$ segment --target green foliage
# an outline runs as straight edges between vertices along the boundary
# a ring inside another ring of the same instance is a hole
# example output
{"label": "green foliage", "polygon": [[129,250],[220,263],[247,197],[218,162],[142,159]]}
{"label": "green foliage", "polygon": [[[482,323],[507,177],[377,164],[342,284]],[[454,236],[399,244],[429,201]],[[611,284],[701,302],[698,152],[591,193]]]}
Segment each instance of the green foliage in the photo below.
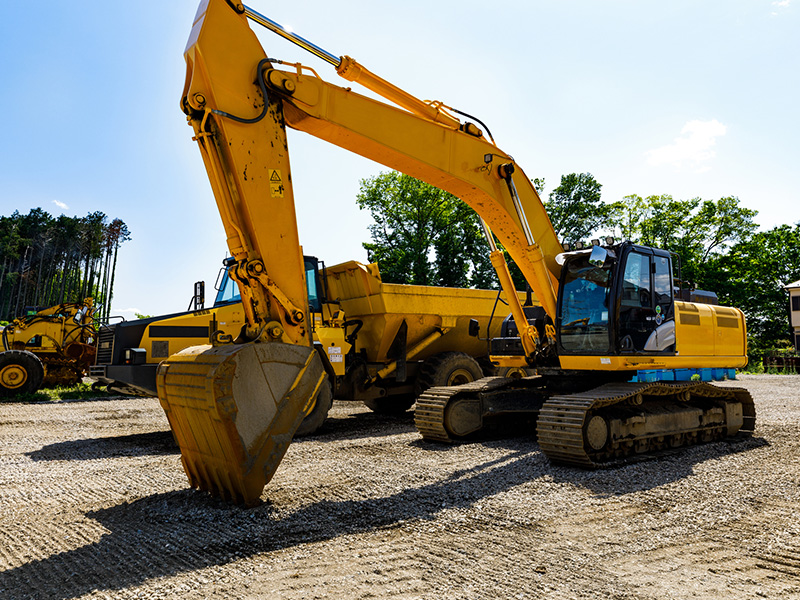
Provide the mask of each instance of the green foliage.
{"label": "green foliage", "polygon": [[782,285],[800,279],[800,224],[794,226],[782,225],[767,231],[757,232],[733,245],[727,253],[715,256],[705,269],[704,284],[718,293],[722,303],[740,308],[746,314],[752,355],[759,355],[779,345],[789,337],[788,298]]}
{"label": "green foliage", "polygon": [[374,223],[369,226],[372,242],[363,244],[371,261],[378,262],[383,280],[387,282],[460,287],[490,287],[493,283],[493,272],[488,256],[488,249],[480,227],[478,218],[474,211],[454,196],[428,184],[398,172],[386,172],[362,181],[357,200],[359,208],[369,210]]}
{"label": "green foliage", "polygon": [[[612,213],[611,205],[606,204],[601,201],[601,186],[590,173],[562,175],[561,184],[550,193],[549,200],[543,203],[558,238],[571,244],[587,239],[590,235],[601,227],[605,227]],[[534,186],[544,185],[544,180],[534,180]]]}
{"label": "green foliage", "polygon": [[64,387],[45,388],[33,393],[21,394],[3,399],[9,402],[22,402],[26,403],[41,402],[56,402],[64,400],[86,400],[100,398],[111,397],[112,395],[105,391],[93,391],[90,384],[82,382],[74,386]]}
{"label": "green foliage", "polygon": [[739,206],[739,198],[727,197],[714,201],[697,198],[689,200],[675,200],[669,195],[643,197],[632,195],[610,205],[610,223],[621,233],[621,237],[643,245],[656,247],[675,252],[680,258],[682,280],[703,288],[709,261],[722,253],[732,245],[748,238],[758,226],[753,220],[758,212]]}
{"label": "green foliage", "polygon": [[138,312],[134,312],[134,316],[135,315],[137,319],[147,319],[152,318],[152,315],[148,315],[139,313]]}

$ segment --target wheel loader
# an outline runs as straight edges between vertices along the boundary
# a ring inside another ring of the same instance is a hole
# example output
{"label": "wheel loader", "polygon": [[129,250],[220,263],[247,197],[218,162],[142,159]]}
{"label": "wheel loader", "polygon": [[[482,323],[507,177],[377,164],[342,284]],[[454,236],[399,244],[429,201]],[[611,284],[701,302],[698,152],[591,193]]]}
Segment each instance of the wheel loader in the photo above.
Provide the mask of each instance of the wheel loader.
{"label": "wheel loader", "polygon": [[[365,265],[356,261],[326,267],[316,257],[303,256],[312,337],[327,374],[327,384],[321,387],[311,409],[294,436],[313,434],[324,422],[333,399],[361,401],[378,414],[402,414],[413,405],[417,396],[430,386],[468,383],[495,371],[488,361],[488,340],[470,336],[470,324],[491,336],[499,333],[503,320],[497,307],[507,304],[499,291],[382,283],[377,264]],[[223,267],[216,285],[217,293],[213,306],[169,315],[105,325],[99,328],[97,362],[90,369],[90,377],[111,392],[156,397],[156,370],[163,359],[186,348],[208,342],[212,333],[216,342],[236,339],[245,322],[238,286]]]}
{"label": "wheel loader", "polygon": [[81,303],[64,303],[15,319],[2,330],[3,349],[0,353],[0,397],[34,392],[43,387],[75,385],[80,382],[95,358],[96,333],[93,320],[94,304],[92,298],[87,298]]}
{"label": "wheel loader", "polygon": [[[746,329],[743,314],[737,309],[682,300],[676,289],[672,254],[624,242],[570,249],[563,247],[530,180],[513,158],[496,144],[484,122],[441,101],[423,101],[376,75],[350,57],[328,52],[245,5],[225,0],[204,0],[199,6],[185,51],[187,73],[181,104],[203,158],[234,262],[229,274],[239,286],[246,323],[237,339],[189,348],[162,361],[156,374],[159,397],[179,444],[190,485],[245,505],[256,504],[328,376],[321,355],[315,350],[297,228],[286,128],[303,132],[449,191],[474,209],[481,220],[492,260],[513,316],[515,334],[492,340],[492,361],[497,367],[536,368],[537,376],[518,379],[486,378],[459,386],[432,386],[418,398],[414,419],[424,439],[451,442],[469,438],[505,421],[532,420],[531,432],[550,461],[588,468],[694,443],[752,433],[755,423],[754,403],[746,391],[680,377],[687,370],[727,371],[746,365]],[[308,66],[267,56],[249,22],[263,26],[332,65],[342,78],[371,92],[371,97],[326,81]],[[500,243],[515,262],[540,303],[540,309],[526,311],[515,294]],[[639,378],[642,373],[660,374],[655,381]]]}

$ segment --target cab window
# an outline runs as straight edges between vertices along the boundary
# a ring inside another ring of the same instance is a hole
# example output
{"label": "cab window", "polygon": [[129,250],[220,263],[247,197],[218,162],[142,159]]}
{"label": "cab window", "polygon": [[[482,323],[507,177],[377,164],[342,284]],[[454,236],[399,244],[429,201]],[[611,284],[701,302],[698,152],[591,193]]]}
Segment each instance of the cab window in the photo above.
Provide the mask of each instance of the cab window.
{"label": "cab window", "polygon": [[215,299],[215,306],[235,302],[240,302],[241,300],[239,289],[235,281],[229,277],[227,270],[223,268],[222,273],[222,279],[219,285],[216,298]]}
{"label": "cab window", "polygon": [[316,262],[307,259],[304,261],[305,267],[306,283],[310,310],[313,312],[322,312],[320,295],[318,290],[317,273],[317,267]]}
{"label": "cab window", "polygon": [[604,268],[590,265],[587,256],[580,256],[569,261],[566,266],[566,273],[563,282],[561,302],[561,317],[559,331],[561,345],[566,351],[607,353],[609,349],[609,293],[611,278],[610,267]]}

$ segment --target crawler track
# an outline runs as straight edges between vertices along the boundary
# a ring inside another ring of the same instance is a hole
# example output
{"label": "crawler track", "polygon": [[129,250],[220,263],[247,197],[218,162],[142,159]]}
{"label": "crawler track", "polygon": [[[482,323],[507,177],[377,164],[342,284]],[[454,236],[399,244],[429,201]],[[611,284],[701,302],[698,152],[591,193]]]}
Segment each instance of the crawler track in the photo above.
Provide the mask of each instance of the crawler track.
{"label": "crawler track", "polygon": [[415,424],[419,432],[425,440],[452,443],[458,441],[458,438],[452,437],[448,432],[445,425],[445,410],[449,402],[457,395],[468,397],[473,397],[479,394],[499,389],[514,381],[513,379],[498,377],[488,377],[458,386],[430,387],[421,395],[417,399],[415,411]]}
{"label": "crawler track", "polygon": [[[590,469],[602,463],[614,463],[628,458],[738,435],[750,435],[755,427],[755,410],[752,398],[747,390],[741,388],[721,387],[699,382],[660,382],[656,383],[609,383],[581,393],[551,395],[542,405],[535,395],[531,396],[531,413],[538,413],[536,428],[539,446],[551,461]],[[459,436],[453,434],[448,422],[448,411],[459,402],[474,402],[492,391],[493,402],[513,380],[495,377],[482,379],[462,386],[429,388],[417,401],[415,424],[425,440],[451,443],[459,441]],[[483,413],[491,413],[492,409],[482,405]]]}
{"label": "crawler track", "polygon": [[[568,395],[553,396],[542,407],[537,424],[538,442],[544,453],[554,462],[584,467],[591,467],[630,456],[720,439],[731,435],[724,420],[715,419],[707,413],[716,409],[716,415],[736,409],[735,404],[741,404],[743,423],[736,433],[751,434],[755,426],[755,411],[752,398],[747,390],[739,388],[720,388],[706,383],[680,382],[662,383],[637,383],[607,384],[586,392]],[[633,420],[652,421],[659,416],[680,411],[688,407],[705,411],[700,418],[698,427],[674,426],[644,428],[638,436],[628,432],[623,436],[609,435],[605,444],[595,443],[595,449],[589,439],[592,418],[596,416],[608,422],[614,420],[627,424]]]}

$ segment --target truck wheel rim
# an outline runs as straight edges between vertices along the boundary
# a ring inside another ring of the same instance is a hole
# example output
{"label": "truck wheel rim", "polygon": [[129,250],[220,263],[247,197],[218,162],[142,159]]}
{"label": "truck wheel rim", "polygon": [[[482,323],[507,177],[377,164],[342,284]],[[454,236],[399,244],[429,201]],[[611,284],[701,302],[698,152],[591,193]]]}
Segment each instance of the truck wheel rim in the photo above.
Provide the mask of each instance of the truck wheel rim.
{"label": "truck wheel rim", "polygon": [[453,371],[448,377],[446,385],[451,386],[460,385],[474,381],[474,378],[471,372],[468,369],[460,368]]}
{"label": "truck wheel rim", "polygon": [[23,386],[27,380],[28,376],[27,371],[19,365],[7,365],[0,370],[0,381],[5,389],[16,389]]}
{"label": "truck wheel rim", "polygon": [[527,376],[527,373],[525,369],[521,367],[516,367],[509,369],[505,376],[505,377],[517,379],[523,378]]}

